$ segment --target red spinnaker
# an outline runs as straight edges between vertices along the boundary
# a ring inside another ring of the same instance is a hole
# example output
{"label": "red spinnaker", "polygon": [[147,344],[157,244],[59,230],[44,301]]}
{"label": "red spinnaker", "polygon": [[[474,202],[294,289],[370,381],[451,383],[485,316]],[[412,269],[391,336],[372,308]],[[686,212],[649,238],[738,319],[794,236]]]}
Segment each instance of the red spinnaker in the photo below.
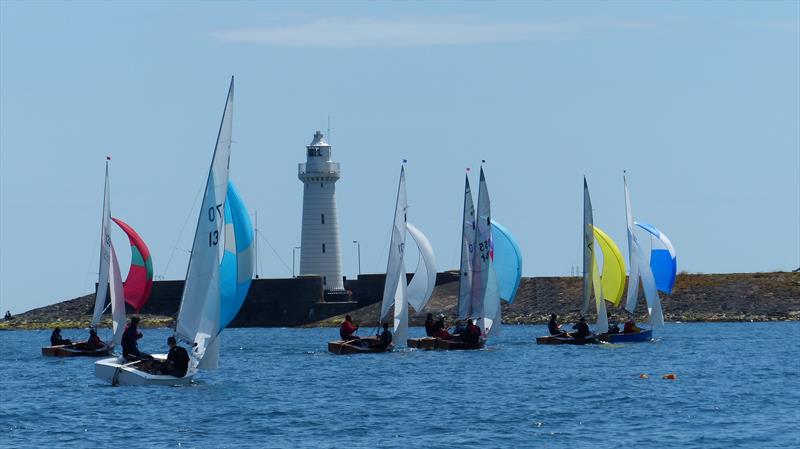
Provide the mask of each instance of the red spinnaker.
{"label": "red spinnaker", "polygon": [[153,283],[153,269],[151,256],[148,248],[142,239],[134,229],[120,219],[112,217],[112,220],[124,231],[128,237],[131,245],[131,263],[128,275],[124,283],[124,295],[126,303],[133,307],[137,313],[149,299]]}

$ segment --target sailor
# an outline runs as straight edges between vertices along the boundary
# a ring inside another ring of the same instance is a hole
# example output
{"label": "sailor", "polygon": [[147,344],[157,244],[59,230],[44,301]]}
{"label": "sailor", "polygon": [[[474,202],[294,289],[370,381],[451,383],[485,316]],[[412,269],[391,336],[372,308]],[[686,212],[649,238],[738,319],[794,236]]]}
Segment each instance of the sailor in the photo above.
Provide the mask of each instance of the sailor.
{"label": "sailor", "polygon": [[437,319],[434,323],[433,326],[433,330],[434,336],[442,330],[446,331],[445,320],[445,315],[440,313],[437,317]]}
{"label": "sailor", "polygon": [[359,327],[352,322],[352,318],[350,315],[346,315],[345,320],[342,324],[340,328],[340,337],[343,341],[360,340],[360,337],[353,335]]}
{"label": "sailor", "polygon": [[139,351],[137,341],[144,336],[138,329],[139,317],[134,316],[130,318],[130,323],[126,328],[122,336],[122,353],[124,358],[129,362],[147,359],[152,359],[152,356]]}
{"label": "sailor", "polygon": [[10,311],[11,310],[7,310],[7,311],[4,316],[5,320],[10,320],[12,319],[12,315]]}
{"label": "sailor", "polygon": [[90,327],[89,331],[90,335],[85,345],[86,349],[90,350],[94,350],[101,347],[103,344],[96,332],[95,328]]}
{"label": "sailor", "polygon": [[466,322],[463,320],[457,320],[455,326],[453,333],[454,336],[458,336],[464,334],[466,330]]}
{"label": "sailor", "polygon": [[425,325],[426,335],[429,337],[433,336],[435,332],[434,327],[433,329],[434,323],[433,315],[432,313],[428,313],[425,321]]}
{"label": "sailor", "polygon": [[183,377],[187,374],[190,359],[186,350],[182,347],[177,345],[177,341],[173,335],[167,338],[167,343],[170,348],[166,359],[159,368],[159,373],[162,374],[178,377]]}
{"label": "sailor", "polygon": [[578,323],[576,323],[573,327],[577,332],[571,334],[571,336],[578,339],[582,339],[587,337],[591,335],[591,332],[587,323],[586,322],[585,317],[581,316]]}
{"label": "sailor", "polygon": [[437,326],[437,330],[435,331],[434,336],[437,338],[446,340],[450,340],[454,338],[454,335],[450,334],[450,333],[447,328],[443,325],[441,326]]}
{"label": "sailor", "polygon": [[475,345],[479,343],[482,333],[480,328],[476,325],[474,323],[472,319],[469,319],[465,331],[462,335],[463,342],[470,344]]}
{"label": "sailor", "polygon": [[392,342],[393,337],[391,331],[388,330],[388,322],[382,323],[383,331],[378,335],[378,339],[374,343],[370,344],[373,349],[383,350],[387,349]]}
{"label": "sailor", "polygon": [[561,329],[561,325],[557,323],[557,315],[551,312],[550,318],[548,324],[548,329],[551,336],[566,336],[567,332]]}
{"label": "sailor", "polygon": [[637,327],[633,316],[631,316],[629,320],[624,324],[623,333],[637,333],[641,332],[641,328]]}
{"label": "sailor", "polygon": [[70,345],[72,342],[68,339],[63,339],[61,335],[61,329],[58,327],[56,327],[51,334],[50,340],[51,346],[64,345]]}

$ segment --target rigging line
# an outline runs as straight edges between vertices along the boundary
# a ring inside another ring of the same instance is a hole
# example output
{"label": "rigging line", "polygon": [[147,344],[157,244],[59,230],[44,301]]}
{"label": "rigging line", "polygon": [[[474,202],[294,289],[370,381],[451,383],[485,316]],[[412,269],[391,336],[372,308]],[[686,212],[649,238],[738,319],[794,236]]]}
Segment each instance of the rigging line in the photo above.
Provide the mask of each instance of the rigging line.
{"label": "rigging line", "polygon": [[259,237],[261,237],[267,244],[276,256],[281,262],[285,267],[289,273],[292,273],[292,270],[284,260],[283,260],[279,254],[267,239],[263,235],[263,233],[259,233]]}
{"label": "rigging line", "polygon": [[180,231],[174,247],[171,252],[164,269],[162,272],[162,279],[166,279],[166,274],[175,253],[179,249],[178,246],[189,220],[192,215],[195,209],[195,206],[202,190],[206,182],[205,178],[199,187],[196,194],[191,207],[187,214],[186,218]]}

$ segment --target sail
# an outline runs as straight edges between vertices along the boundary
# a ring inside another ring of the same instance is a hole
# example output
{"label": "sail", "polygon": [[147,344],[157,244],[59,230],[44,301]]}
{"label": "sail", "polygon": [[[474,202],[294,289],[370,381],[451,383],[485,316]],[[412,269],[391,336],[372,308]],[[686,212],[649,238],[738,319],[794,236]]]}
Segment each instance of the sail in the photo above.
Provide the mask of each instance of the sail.
{"label": "sail", "polygon": [[471,315],[477,318],[484,317],[484,301],[489,275],[489,263],[491,259],[491,233],[490,200],[483,170],[481,166],[476,223],[476,239],[474,245],[474,255],[472,264],[473,268],[473,274],[471,290]]}
{"label": "sail", "polygon": [[518,244],[511,233],[502,225],[493,220],[492,223],[493,262],[500,291],[500,297],[509,303],[512,303],[520,284],[522,268],[522,254]]}
{"label": "sail", "polygon": [[473,315],[471,307],[471,289],[473,273],[474,246],[476,233],[475,210],[469,183],[469,179],[467,174],[465,182],[464,205],[463,210],[462,233],[459,291],[458,302],[458,318],[463,320]]}
{"label": "sail", "polygon": [[670,294],[674,286],[677,272],[677,263],[675,250],[669,238],[662,232],[653,225],[643,222],[636,221],[634,224],[652,235],[663,247],[652,246],[650,257],[650,266],[655,279],[657,289],[665,293]]}
{"label": "sail", "polygon": [[101,222],[101,233],[100,256],[98,282],[92,319],[91,326],[96,327],[99,323],[105,307],[105,302],[108,290],[109,274],[109,268],[111,247],[110,224],[110,195],[109,188],[108,157],[106,161],[104,191],[103,208]]}
{"label": "sail", "polygon": [[626,219],[628,239],[630,270],[626,303],[626,310],[632,313],[635,311],[638,295],[638,286],[641,279],[647,303],[651,325],[656,326],[663,325],[663,314],[653,274],[649,265],[645,263],[645,257],[640,244],[634,230],[634,223],[629,192],[626,178],[623,177],[626,209]]}
{"label": "sail", "polygon": [[486,290],[484,297],[484,315],[482,328],[484,329],[486,337],[495,336],[499,335],[501,331],[501,320],[502,316],[499,285],[497,281],[497,277],[494,262],[490,259],[488,267],[488,272]]}
{"label": "sail", "polygon": [[235,318],[245,299],[251,283],[255,267],[254,250],[254,233],[252,223],[244,203],[238,191],[232,182],[229,182],[225,212],[225,249],[220,268],[221,285],[220,290],[220,318],[219,333]]}
{"label": "sail", "polygon": [[595,258],[594,253],[594,244],[593,225],[592,206],[586,179],[584,176],[584,192],[583,233],[583,300],[580,314],[584,315],[588,312],[591,296],[591,287],[593,266]]}
{"label": "sail", "polygon": [[224,242],[224,220],[227,192],[232,128],[233,82],[232,78],[206,183],[205,191],[198,219],[176,326],[176,333],[183,340],[196,344],[194,351],[197,358],[202,359],[206,348],[219,331],[220,315],[220,244]]}
{"label": "sail", "polygon": [[597,314],[596,332],[606,332],[608,329],[608,324],[605,303],[603,299],[603,289],[594,251],[595,229],[593,222],[592,206],[588,188],[588,184],[584,176],[584,215],[583,238],[583,254],[584,258],[583,273],[583,302],[581,314],[584,315],[588,312],[592,291],[594,290],[595,301]]}
{"label": "sail", "polygon": [[623,256],[615,242],[603,231],[599,227],[593,227],[595,237],[600,246],[603,255],[602,286],[602,294],[604,299],[612,303],[616,306],[620,303],[624,288],[626,273],[626,269]]}
{"label": "sail", "polygon": [[124,285],[124,296],[125,302],[133,307],[136,312],[139,312],[149,298],[152,290],[153,282],[153,268],[152,259],[148,248],[143,240],[139,235],[131,226],[119,219],[112,217],[111,219],[123,230],[128,237],[131,247],[131,264]]}
{"label": "sail", "polygon": [[435,259],[432,247],[426,236],[417,228],[410,223],[406,223],[408,232],[416,243],[419,250],[420,259],[416,270],[411,281],[408,285],[406,294],[407,302],[414,308],[417,313],[421,312],[425,307],[429,300],[436,284],[436,277],[437,273],[436,268]]}
{"label": "sail", "polygon": [[110,292],[112,315],[112,341],[113,345],[117,345],[121,344],[122,335],[124,332],[126,318],[125,307],[125,299],[123,285],[118,260],[112,243],[110,249],[111,262],[110,265]]}
{"label": "sail", "polygon": [[[406,276],[403,256],[405,244],[407,203],[404,170],[401,166],[395,210],[392,226],[392,233],[389,251],[380,320],[385,320],[393,303],[396,309],[402,308],[405,301],[404,295],[406,286]],[[397,331],[397,327],[402,324],[397,317],[399,312],[395,309],[395,335]],[[397,335],[394,340],[399,341]]]}

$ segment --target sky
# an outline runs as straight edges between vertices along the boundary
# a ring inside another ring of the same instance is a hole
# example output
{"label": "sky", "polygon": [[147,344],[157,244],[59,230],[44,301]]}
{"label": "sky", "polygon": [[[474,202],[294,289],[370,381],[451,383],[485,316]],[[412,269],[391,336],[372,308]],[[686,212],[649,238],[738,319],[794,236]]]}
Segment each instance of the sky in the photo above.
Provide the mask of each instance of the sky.
{"label": "sky", "polygon": [[[231,75],[236,79],[230,176],[259,225],[259,274],[263,277],[291,277],[292,248],[300,244],[302,188],[296,172],[315,131],[329,132],[334,160],[342,164],[342,178],[336,185],[345,276],[354,278],[358,270],[356,239],[361,243],[362,272],[384,272],[400,164],[405,158],[410,220],[430,238],[440,270],[458,268],[464,173],[469,166],[474,189],[483,159],[494,217],[520,240],[524,276],[567,276],[580,261],[583,175],[588,179],[596,222],[627,252],[622,174],[627,169],[634,218],[653,223],[669,236],[677,250],[679,271],[712,273],[790,270],[800,267],[800,2],[112,2],[20,2],[0,1],[0,308],[15,313],[92,292],[96,283],[105,157],[111,155],[111,213],[133,225],[151,248],[156,277],[183,279],[200,200]],[[123,268],[131,254],[124,233],[112,234]]]}

